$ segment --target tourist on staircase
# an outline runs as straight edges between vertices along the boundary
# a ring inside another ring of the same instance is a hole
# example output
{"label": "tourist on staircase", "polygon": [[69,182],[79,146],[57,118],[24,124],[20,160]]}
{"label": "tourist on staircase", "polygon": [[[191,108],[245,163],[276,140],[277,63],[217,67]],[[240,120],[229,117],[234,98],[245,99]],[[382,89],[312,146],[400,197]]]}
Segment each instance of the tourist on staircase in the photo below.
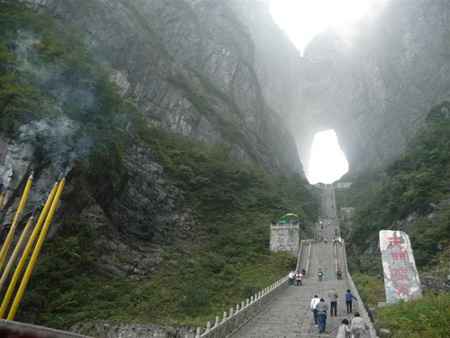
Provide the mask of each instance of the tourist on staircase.
{"label": "tourist on staircase", "polygon": [[297,286],[302,285],[302,275],[299,270],[296,275]]}
{"label": "tourist on staircase", "polygon": [[349,322],[347,319],[343,319],[342,322],[342,323],[339,327],[338,332],[336,338],[351,338],[351,330],[348,326]]}
{"label": "tourist on staircase", "polygon": [[321,301],[320,300],[316,294],[313,299],[311,301],[310,306],[311,310],[313,313],[315,325],[317,328],[318,326],[317,310],[316,308],[317,304]]}
{"label": "tourist on staircase", "polygon": [[326,333],[326,323],[327,315],[328,305],[322,297],[319,302],[316,306],[318,322],[319,334],[322,333]]}
{"label": "tourist on staircase", "polygon": [[289,283],[290,285],[294,285],[294,280],[295,276],[294,271],[291,271],[289,274]]}
{"label": "tourist on staircase", "polygon": [[358,301],[358,299],[351,293],[350,289],[348,289],[346,295],[346,300],[347,312],[348,314],[352,313],[352,298]]}
{"label": "tourist on staircase", "polygon": [[342,280],[342,273],[343,273],[340,267],[339,267],[337,271],[337,278],[338,280]]}
{"label": "tourist on staircase", "polygon": [[355,317],[352,321],[351,325],[351,329],[354,336],[354,338],[364,338],[368,337],[367,332],[368,331],[369,327],[363,318],[361,318],[359,312],[355,312]]}
{"label": "tourist on staircase", "polygon": [[323,281],[322,280],[323,273],[321,269],[319,267],[318,276],[319,281]]}
{"label": "tourist on staircase", "polygon": [[331,316],[336,316],[337,314],[337,301],[338,295],[335,288],[334,287],[328,292],[328,296],[330,300],[330,304],[331,308],[330,312]]}

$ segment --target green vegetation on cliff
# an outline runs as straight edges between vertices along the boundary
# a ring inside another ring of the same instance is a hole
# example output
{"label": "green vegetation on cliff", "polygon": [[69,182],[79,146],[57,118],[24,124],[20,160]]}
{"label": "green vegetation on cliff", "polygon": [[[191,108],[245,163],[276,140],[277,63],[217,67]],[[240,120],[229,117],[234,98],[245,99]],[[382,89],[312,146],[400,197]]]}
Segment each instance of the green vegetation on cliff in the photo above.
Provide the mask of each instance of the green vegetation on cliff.
{"label": "green vegetation on cliff", "polygon": [[[269,221],[274,222],[287,211],[297,211],[304,230],[308,231],[316,218],[319,204],[315,190],[296,174],[289,173],[271,174],[259,168],[232,158],[226,148],[210,147],[198,142],[138,123],[140,136],[155,153],[157,159],[184,192],[187,207],[192,208],[192,214],[204,225],[204,229],[196,234],[197,242],[177,243],[167,247],[163,255],[164,260],[154,273],[137,281],[117,278],[112,279],[103,277],[92,271],[92,264],[85,259],[97,255],[95,246],[77,246],[77,238],[64,235],[48,245],[46,253],[52,253],[44,261],[51,261],[53,255],[65,257],[76,257],[83,254],[86,258],[77,262],[65,259],[58,259],[59,266],[57,271],[50,271],[51,265],[38,265],[41,271],[31,288],[34,295],[41,295],[34,299],[28,299],[28,308],[41,308],[37,321],[53,327],[64,327],[78,321],[101,320],[116,323],[136,322],[204,325],[207,320],[214,320],[215,315],[221,315],[224,310],[234,306],[285,275],[296,263],[296,257],[286,253],[273,254],[269,250]],[[95,243],[95,232],[82,232],[91,236],[87,243]],[[48,284],[59,285],[56,292],[42,287]],[[66,287],[68,275],[75,276],[70,284],[73,289]],[[81,262],[85,272],[74,270],[80,267]],[[92,228],[82,222],[83,227]]]}
{"label": "green vegetation on cliff", "polygon": [[[213,147],[147,126],[143,121],[131,98],[121,98],[110,81],[108,70],[83,43],[84,37],[75,26],[67,27],[47,17],[30,13],[21,4],[14,1],[1,1],[0,22],[0,133],[16,139],[22,126],[43,119],[69,119],[79,131],[74,138],[59,140],[76,148],[78,140],[88,135],[93,141],[91,155],[76,160],[72,171],[73,179],[82,184],[73,188],[89,187],[90,191],[84,193],[87,199],[93,198],[106,211],[124,179],[123,151],[132,141],[151,149],[155,160],[182,191],[185,202],[184,207],[202,226],[192,241],[167,245],[162,262],[156,270],[137,280],[126,278],[110,278],[102,275],[94,268],[97,257],[108,253],[100,252],[96,225],[88,222],[79,213],[88,203],[79,197],[64,213],[64,219],[56,236],[46,241],[16,319],[57,328],[66,328],[75,322],[100,320],[113,323],[152,322],[179,324],[202,324],[282,277],[295,266],[296,258],[286,253],[273,254],[269,250],[269,223],[277,221],[284,213],[293,211],[299,214],[303,230],[307,232],[317,216],[319,200],[314,189],[298,174],[287,171],[272,172],[260,167],[244,163],[232,157],[228,147]],[[196,106],[212,116],[211,105],[194,99],[203,99],[184,82],[180,86],[184,88]],[[227,132],[232,132],[232,125],[226,125]]]}
{"label": "green vegetation on cliff", "polygon": [[[449,274],[450,242],[450,102],[445,102],[431,109],[426,120],[426,127],[415,135],[408,144],[405,153],[394,160],[387,166],[346,179],[354,182],[348,190],[336,190],[336,199],[339,206],[354,206],[356,213],[352,221],[342,227],[347,236],[350,269],[360,293],[366,303],[375,306],[380,301],[385,301],[383,275],[378,245],[378,231],[392,229],[404,231],[410,236],[417,266],[421,276],[431,276],[446,279]],[[423,299],[398,304],[385,309],[377,309],[374,314],[376,326],[392,329],[394,337],[441,337],[450,335],[447,319],[450,299],[448,294],[435,294],[430,290]]]}
{"label": "green vegetation on cliff", "polygon": [[442,292],[436,295],[429,293],[422,298],[400,303],[386,308],[377,309],[376,316],[376,326],[391,330],[393,338],[412,337],[410,338],[433,337],[448,337],[450,334],[450,294]]}
{"label": "green vegetation on cliff", "polygon": [[204,230],[198,232],[196,242],[178,243],[165,247],[164,260],[154,273],[137,281],[124,278],[107,278],[96,273],[92,262],[99,253],[95,247],[96,234],[93,226],[78,218],[70,220],[63,226],[74,230],[62,233],[44,248],[44,258],[39,261],[37,273],[32,280],[24,300],[25,309],[40,309],[36,319],[37,323],[62,328],[76,322],[98,320],[116,323],[141,322],[204,325],[207,320],[212,320],[226,309],[234,306],[285,275],[296,263],[296,257],[286,253],[273,254],[269,250],[269,221],[274,222],[287,211],[297,211],[304,230],[308,231],[316,218],[319,205],[317,193],[297,174],[288,173],[270,174],[262,169],[233,159],[226,148],[208,147],[202,143],[171,134],[165,131],[138,124],[141,137],[155,153],[157,159],[184,192],[187,207],[192,208],[192,214],[204,225]]}
{"label": "green vegetation on cliff", "polygon": [[[358,253],[363,252],[367,238],[375,241],[375,249],[378,238],[378,230],[395,229],[405,231],[410,236],[412,243],[417,264],[420,268],[424,268],[435,265],[439,260],[439,256],[449,244],[450,238],[450,213],[448,200],[450,195],[450,102],[445,102],[431,109],[428,115],[426,128],[421,131],[410,141],[405,152],[391,163],[385,167],[360,175],[354,179],[351,187],[345,191],[337,191],[338,206],[351,205],[356,208],[356,215],[353,221],[349,239],[352,244],[361,248]],[[438,276],[445,277],[449,273],[448,269],[441,271]]]}
{"label": "green vegetation on cliff", "polygon": [[[71,148],[81,148],[85,146],[78,142],[91,138],[95,144],[89,157],[90,174],[93,181],[98,177],[104,177],[105,181],[117,183],[118,178],[121,174],[123,167],[121,151],[122,143],[116,130],[118,124],[114,121],[118,116],[126,114],[130,108],[126,102],[119,99],[116,88],[109,78],[109,72],[85,45],[81,34],[76,26],[67,27],[58,23],[51,18],[43,15],[36,15],[26,10],[23,4],[12,1],[2,1],[2,7],[0,11],[0,32],[2,37],[0,44],[0,133],[17,139],[21,127],[35,121],[46,120],[52,123],[69,118],[73,129],[77,129],[76,135],[72,138],[66,137],[57,141]],[[53,142],[42,136],[40,146],[45,149],[44,142]],[[51,143],[48,148],[56,148]]]}

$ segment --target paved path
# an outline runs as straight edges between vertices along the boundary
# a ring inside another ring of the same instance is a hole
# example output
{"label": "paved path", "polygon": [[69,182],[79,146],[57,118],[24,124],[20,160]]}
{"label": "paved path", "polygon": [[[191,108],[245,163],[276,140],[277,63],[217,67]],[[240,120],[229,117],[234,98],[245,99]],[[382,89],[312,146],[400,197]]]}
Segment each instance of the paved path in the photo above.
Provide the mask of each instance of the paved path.
{"label": "paved path", "polygon": [[[339,226],[337,221],[333,193],[329,184],[322,195],[321,216],[316,230],[323,236],[328,238],[328,244],[312,242],[307,278],[303,280],[302,286],[291,286],[255,316],[245,325],[233,334],[233,338],[266,338],[328,337],[335,337],[340,323],[343,318],[350,319],[354,316],[346,314],[345,293],[349,286],[346,280],[337,280],[336,266],[341,267],[345,275],[343,263],[343,248],[338,246],[336,250],[338,259],[335,261],[335,250],[331,240],[335,234],[336,228],[339,233]],[[310,309],[310,301],[316,295],[324,299],[329,304],[327,293],[334,286],[338,294],[337,316],[331,317],[328,310],[326,333],[320,334],[314,323],[313,315]],[[306,268],[309,245],[304,241],[299,268]],[[323,281],[318,280],[317,272],[320,267],[324,272]],[[358,311],[357,302],[353,302],[353,311]],[[322,221],[323,228],[319,225]]]}

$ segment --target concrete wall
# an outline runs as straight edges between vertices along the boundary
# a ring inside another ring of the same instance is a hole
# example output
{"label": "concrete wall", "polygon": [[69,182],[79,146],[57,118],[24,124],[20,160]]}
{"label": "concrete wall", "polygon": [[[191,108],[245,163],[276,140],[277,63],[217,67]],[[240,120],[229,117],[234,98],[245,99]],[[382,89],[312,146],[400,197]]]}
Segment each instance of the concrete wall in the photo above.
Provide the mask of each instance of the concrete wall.
{"label": "concrete wall", "polygon": [[62,331],[39,326],[18,322],[0,319],[0,337],[5,338],[67,338],[88,338],[88,336],[81,335],[69,332]]}
{"label": "concrete wall", "polygon": [[365,321],[369,327],[369,332],[370,338],[378,338],[373,322],[366,309],[362,299],[359,294],[359,293],[353,281],[350,273],[348,270],[346,251],[345,243],[343,243],[344,253],[344,262],[346,274],[347,279],[349,283],[351,292],[358,300],[357,304],[356,304],[360,313],[360,315]]}
{"label": "concrete wall", "polygon": [[299,252],[300,244],[300,232],[299,225],[270,225],[270,250],[274,252],[278,252],[282,251],[289,252],[294,255],[297,256]]}
{"label": "concrete wall", "polygon": [[352,184],[354,182],[344,182],[340,183],[337,183],[336,186],[337,189],[345,189],[349,188]]}
{"label": "concrete wall", "polygon": [[355,214],[355,208],[353,207],[342,207],[341,210],[342,220],[349,220],[353,218]]}

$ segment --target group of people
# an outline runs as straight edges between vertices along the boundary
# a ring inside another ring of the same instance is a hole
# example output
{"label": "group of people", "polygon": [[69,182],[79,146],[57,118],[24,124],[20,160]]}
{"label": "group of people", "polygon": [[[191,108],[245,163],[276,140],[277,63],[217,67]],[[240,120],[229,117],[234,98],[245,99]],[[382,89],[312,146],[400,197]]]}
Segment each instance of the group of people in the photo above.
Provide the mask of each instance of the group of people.
{"label": "group of people", "polygon": [[338,246],[336,245],[342,246],[342,239],[339,235],[339,237],[334,236],[332,240],[333,246]]}
{"label": "group of people", "polygon": [[[339,267],[336,273],[337,274],[337,278],[338,280],[342,280],[342,276],[343,272],[341,268]],[[318,271],[318,280],[321,281],[322,281],[323,276],[323,272],[320,267]]]}
{"label": "group of people", "polygon": [[306,271],[304,268],[300,271],[302,272],[298,271],[299,272],[295,273],[292,270],[289,274],[289,283],[290,285],[294,285],[295,280],[297,284],[297,286],[302,285],[302,278],[306,275]]}
{"label": "group of people", "polygon": [[[333,246],[342,246],[342,238],[337,236],[334,236],[332,239]],[[326,245],[328,241],[328,239],[327,238],[320,234],[318,234],[316,241],[315,239],[316,244],[318,242],[324,242]]]}
{"label": "group of people", "polygon": [[[355,312],[354,317],[349,328],[349,319],[343,319],[340,326],[337,334],[337,338],[350,338],[352,333],[355,338],[364,338],[369,328],[366,322],[360,316],[358,312]],[[326,333],[326,328],[327,312],[329,308],[327,303],[325,302],[324,298],[319,298],[316,294],[310,303],[310,308],[313,313],[315,325],[319,330],[319,334]],[[337,316],[337,304],[338,294],[335,288],[332,288],[328,293],[328,297],[330,301],[330,316]],[[352,313],[352,302],[354,298],[357,302],[357,299],[348,289],[345,297],[346,299],[347,314]]]}
{"label": "group of people", "polygon": [[352,337],[357,338],[364,338],[368,336],[367,331],[369,328],[367,324],[364,319],[360,316],[359,312],[355,312],[354,317],[351,322],[350,328],[348,319],[343,319],[339,327],[336,338],[348,338]]}

